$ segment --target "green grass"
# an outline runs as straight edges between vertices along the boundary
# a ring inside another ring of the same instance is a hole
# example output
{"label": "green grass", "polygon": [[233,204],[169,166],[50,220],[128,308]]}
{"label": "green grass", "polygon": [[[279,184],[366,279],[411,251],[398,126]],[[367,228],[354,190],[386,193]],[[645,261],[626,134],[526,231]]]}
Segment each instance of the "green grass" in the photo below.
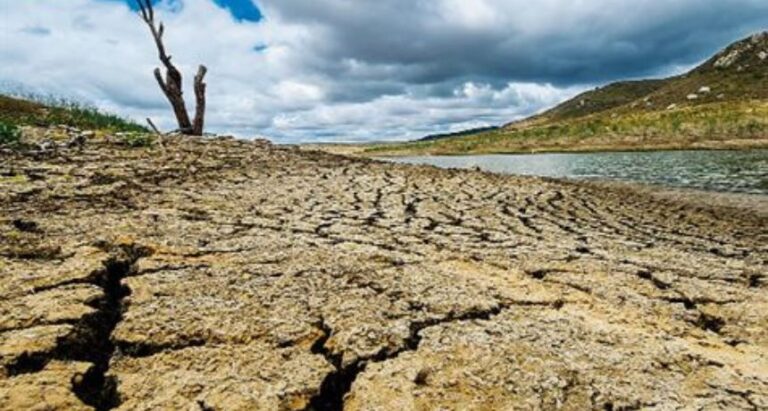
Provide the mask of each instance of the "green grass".
{"label": "green grass", "polygon": [[623,106],[652,93],[660,89],[667,84],[667,80],[641,80],[615,83],[583,93],[559,105],[540,116],[537,116],[530,120],[539,120],[556,121],[577,118]]}
{"label": "green grass", "polygon": [[132,121],[113,114],[103,112],[97,108],[64,99],[33,97],[29,99],[22,99],[0,95],[0,122],[15,126],[40,126],[63,125],[90,130],[105,130],[115,132],[149,132],[146,128]]}
{"label": "green grass", "polygon": [[490,153],[547,151],[590,151],[688,148],[703,144],[715,147],[737,140],[753,140],[755,146],[768,147],[768,103],[761,101],[705,104],[672,110],[616,113],[601,113],[519,129],[510,128],[453,139],[372,146],[364,151],[371,155],[396,155],[439,154],[448,155]]}
{"label": "green grass", "polygon": [[17,126],[10,124],[0,122],[0,146],[14,146],[20,143],[21,137],[21,133]]}

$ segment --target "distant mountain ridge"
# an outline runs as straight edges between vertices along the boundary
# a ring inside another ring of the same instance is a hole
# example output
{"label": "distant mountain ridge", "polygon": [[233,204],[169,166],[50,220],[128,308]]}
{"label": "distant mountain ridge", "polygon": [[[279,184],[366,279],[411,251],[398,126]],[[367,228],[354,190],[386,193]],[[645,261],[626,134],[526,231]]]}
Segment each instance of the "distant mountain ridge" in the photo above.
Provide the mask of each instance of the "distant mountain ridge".
{"label": "distant mountain ridge", "polygon": [[419,141],[432,141],[446,138],[457,137],[485,132],[495,130],[500,127],[494,126],[488,127],[482,127],[469,129],[455,132],[436,134],[429,135],[418,140]]}

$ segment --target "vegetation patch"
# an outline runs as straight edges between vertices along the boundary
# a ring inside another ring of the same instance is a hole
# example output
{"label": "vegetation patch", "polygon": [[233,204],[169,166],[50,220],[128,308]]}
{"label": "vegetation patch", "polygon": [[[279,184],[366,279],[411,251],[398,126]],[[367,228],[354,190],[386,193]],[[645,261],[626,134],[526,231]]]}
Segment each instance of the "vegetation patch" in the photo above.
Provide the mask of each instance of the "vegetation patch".
{"label": "vegetation patch", "polygon": [[7,146],[14,146],[19,144],[21,137],[21,133],[17,126],[3,122],[0,122],[0,145]]}
{"label": "vegetation patch", "polygon": [[387,144],[368,147],[365,152],[372,155],[452,154],[551,151],[592,151],[618,149],[624,150],[689,148],[703,145],[709,148],[725,148],[726,142],[735,140],[750,141],[753,147],[768,147],[768,103],[760,101],[745,102],[727,102],[678,108],[673,110],[617,113],[613,112],[601,113],[521,128],[508,128],[457,138],[396,144]]}
{"label": "vegetation patch", "polygon": [[62,99],[33,96],[28,99],[22,99],[0,95],[0,122],[16,126],[43,126],[64,125],[81,129],[98,130],[107,130],[113,132],[148,132],[146,128],[132,121],[113,114],[103,112],[98,109],[78,102]]}

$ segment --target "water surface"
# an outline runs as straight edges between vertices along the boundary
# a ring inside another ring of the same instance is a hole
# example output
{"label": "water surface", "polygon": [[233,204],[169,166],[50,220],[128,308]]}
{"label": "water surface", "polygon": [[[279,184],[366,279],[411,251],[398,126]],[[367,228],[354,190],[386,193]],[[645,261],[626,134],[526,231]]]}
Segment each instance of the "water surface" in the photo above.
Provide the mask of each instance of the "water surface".
{"label": "water surface", "polygon": [[768,150],[746,150],[742,151],[679,151],[645,152],[579,153],[508,155],[434,156],[419,156],[392,158],[388,160],[412,164],[426,164],[446,168],[479,168],[486,171],[515,174],[580,179],[601,179],[627,181],[674,187],[692,188],[712,191],[757,194],[768,194]]}

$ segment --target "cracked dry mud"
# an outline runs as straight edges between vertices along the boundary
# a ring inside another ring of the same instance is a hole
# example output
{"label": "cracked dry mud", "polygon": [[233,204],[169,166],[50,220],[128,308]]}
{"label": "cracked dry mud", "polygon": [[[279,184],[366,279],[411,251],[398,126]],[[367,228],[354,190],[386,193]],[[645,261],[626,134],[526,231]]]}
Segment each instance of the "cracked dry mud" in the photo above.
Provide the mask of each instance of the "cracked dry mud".
{"label": "cracked dry mud", "polygon": [[655,198],[626,187],[610,187],[374,162],[226,139],[167,139],[164,149],[130,149],[106,142],[53,153],[0,153],[0,409],[239,410],[631,410],[768,409],[768,217],[762,213]]}

